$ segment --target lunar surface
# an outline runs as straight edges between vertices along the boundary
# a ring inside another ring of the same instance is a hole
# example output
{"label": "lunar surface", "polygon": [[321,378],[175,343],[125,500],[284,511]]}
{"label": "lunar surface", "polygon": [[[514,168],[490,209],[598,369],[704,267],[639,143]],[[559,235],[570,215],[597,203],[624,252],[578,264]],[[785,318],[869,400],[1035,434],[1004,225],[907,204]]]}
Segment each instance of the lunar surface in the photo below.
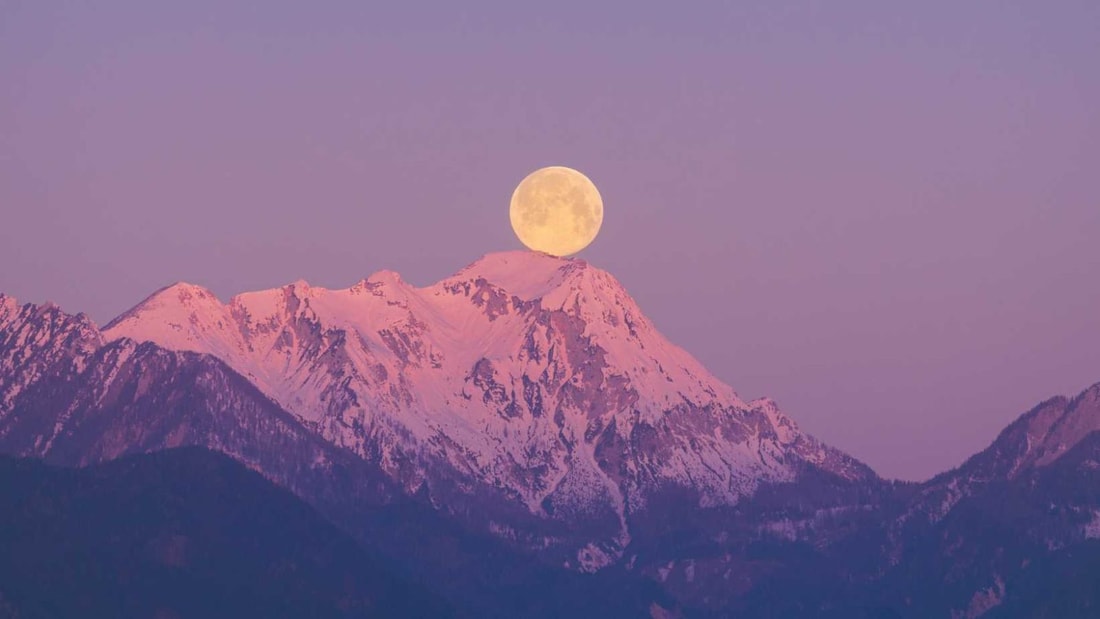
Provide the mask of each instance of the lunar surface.
{"label": "lunar surface", "polygon": [[603,218],[603,201],[594,184],[585,175],[568,167],[552,166],[536,170],[522,180],[513,193],[510,205],[511,224],[520,241],[530,249],[557,256],[567,256],[578,252],[590,244],[598,234]]}

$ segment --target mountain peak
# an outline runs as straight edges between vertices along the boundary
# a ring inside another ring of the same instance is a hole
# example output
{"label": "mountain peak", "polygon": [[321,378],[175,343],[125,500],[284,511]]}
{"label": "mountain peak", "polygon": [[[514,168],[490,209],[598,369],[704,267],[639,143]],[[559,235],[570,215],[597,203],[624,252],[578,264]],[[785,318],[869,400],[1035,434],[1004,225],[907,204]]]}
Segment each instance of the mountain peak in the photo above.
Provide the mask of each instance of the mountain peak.
{"label": "mountain peak", "polygon": [[[1092,433],[1100,431],[1100,382],[1084,390],[1075,397],[1055,396],[1040,403],[1019,417],[1004,429],[987,449],[971,457],[961,468],[981,471],[981,475],[1013,478],[1026,471],[1053,463]],[[939,476],[943,478],[950,478],[954,471]]]}
{"label": "mountain peak", "polygon": [[101,335],[95,324],[84,313],[73,315],[67,314],[51,302],[20,305],[15,298],[0,294],[0,419],[10,412],[13,400],[25,387],[61,364],[72,368],[83,369],[84,358],[103,343]]}
{"label": "mountain peak", "polygon": [[0,317],[17,310],[19,306],[18,301],[16,298],[0,293]]}
{"label": "mountain peak", "polygon": [[97,328],[92,320],[82,312],[70,315],[65,312],[62,308],[53,301],[47,300],[37,304],[31,303],[22,304],[14,297],[0,292],[0,322],[19,313],[24,312],[40,318],[50,316],[55,320],[61,317],[69,317],[87,325],[93,329]]}
{"label": "mountain peak", "polygon": [[1054,461],[1090,434],[1100,430],[1100,382],[1086,389],[1072,399],[1056,398],[1044,403],[1028,421],[1027,433],[1028,459],[1041,466]]}
{"label": "mountain peak", "polygon": [[621,285],[609,274],[578,258],[564,258],[533,251],[507,251],[487,254],[452,276],[438,283],[439,288],[452,288],[456,285],[482,281],[522,301],[531,301],[548,296],[554,291],[566,287],[576,288],[579,282],[602,280],[604,286],[621,289]]}
{"label": "mountain peak", "polygon": [[158,297],[164,295],[175,295],[183,299],[188,299],[192,298],[201,299],[212,299],[217,300],[217,296],[213,292],[206,288],[192,283],[182,281],[178,281],[153,293],[150,298]]}
{"label": "mountain peak", "polygon": [[359,285],[368,289],[373,289],[397,286],[407,286],[399,273],[389,269],[384,269],[373,273],[361,281]]}
{"label": "mountain peak", "polygon": [[186,282],[178,281],[156,291],[131,309],[115,318],[105,326],[103,330],[108,330],[125,321],[134,319],[140,315],[151,312],[158,313],[175,310],[183,312],[221,307],[221,302],[213,292],[203,287]]}

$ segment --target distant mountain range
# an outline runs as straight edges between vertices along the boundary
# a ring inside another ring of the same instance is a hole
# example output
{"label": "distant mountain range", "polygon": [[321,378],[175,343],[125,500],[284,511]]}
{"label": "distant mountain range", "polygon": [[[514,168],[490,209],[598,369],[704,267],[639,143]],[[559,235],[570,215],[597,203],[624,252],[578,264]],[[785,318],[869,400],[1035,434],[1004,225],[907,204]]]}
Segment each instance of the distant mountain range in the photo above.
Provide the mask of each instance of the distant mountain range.
{"label": "distant mountain range", "polygon": [[[492,254],[433,286],[415,289],[391,272],[378,273],[343,291],[297,284],[238,296],[225,303],[201,287],[181,283],[162,289],[103,328],[51,305],[22,305],[0,294],[0,452],[67,466],[94,465],[123,457],[192,445],[221,452],[306,501],[405,583],[423,583],[456,616],[816,616],[861,617],[1096,616],[1100,553],[1100,384],[1071,400],[1056,397],[1019,418],[991,446],[957,469],[920,484],[885,481],[857,460],[808,436],[768,399],[747,402],[660,335],[613,276],[581,261],[514,251]],[[0,581],[0,602],[15,600]]]}

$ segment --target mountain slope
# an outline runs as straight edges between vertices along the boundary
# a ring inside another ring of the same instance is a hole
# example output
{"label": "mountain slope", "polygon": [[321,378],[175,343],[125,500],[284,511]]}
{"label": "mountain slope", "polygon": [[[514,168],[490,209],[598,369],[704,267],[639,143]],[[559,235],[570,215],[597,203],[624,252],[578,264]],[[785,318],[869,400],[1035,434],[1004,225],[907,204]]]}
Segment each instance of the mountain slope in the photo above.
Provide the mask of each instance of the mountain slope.
{"label": "mountain slope", "polygon": [[[650,500],[674,488],[688,489],[692,502],[703,507],[735,504],[764,484],[792,482],[805,464],[853,481],[875,477],[864,465],[804,434],[767,399],[747,403],[656,330],[614,278],[584,262],[524,252],[488,255],[450,278],[425,288],[413,288],[391,272],[380,272],[345,290],[325,290],[300,282],[278,289],[239,295],[225,304],[200,287],[181,283],[161,290],[105,327],[104,338],[153,342],[166,349],[206,353],[220,358],[324,438],[375,462],[410,493],[424,487],[438,504],[454,505],[470,494],[498,494],[505,503],[521,504],[536,518],[565,522],[588,533],[565,560],[594,570],[616,559],[630,540],[630,519],[648,509]],[[515,525],[502,519],[493,525],[510,536]],[[556,540],[541,539],[530,543],[555,546]]]}
{"label": "mountain slope", "polygon": [[51,304],[37,305],[29,304],[21,305],[13,298],[0,293],[0,420],[13,409],[15,400],[26,386],[41,379],[79,371],[84,367],[84,360],[102,345],[103,339],[95,325],[84,314],[70,315]]}
{"label": "mountain slope", "polygon": [[[904,527],[896,564],[874,588],[879,603],[890,604],[901,617],[949,616],[956,617],[1022,617],[1026,616],[1095,617],[1100,609],[1100,573],[1089,567],[1100,564],[1100,432],[1087,434],[1055,460],[970,486],[949,511],[931,522],[918,520],[912,510],[903,514]],[[1074,574],[1073,569],[1087,570]]]}
{"label": "mountain slope", "polygon": [[[478,501],[485,500],[512,523],[548,536],[562,531],[535,527],[528,512],[489,497],[467,497],[467,511],[436,509],[423,495],[408,496],[372,462],[327,441],[286,412],[216,357],[190,352],[167,351],[153,344],[121,339],[78,354],[64,354],[74,326],[85,324],[83,317],[51,313],[56,309],[27,305],[11,316],[31,317],[29,322],[14,318],[0,324],[0,342],[21,342],[19,350],[0,349],[0,355],[29,359],[56,359],[40,371],[20,373],[19,392],[0,416],[0,453],[38,457],[60,465],[87,465],[136,454],[197,445],[226,453],[301,497],[361,543],[423,581],[436,583],[441,594],[478,617],[525,617],[635,615],[660,594],[634,578],[611,574],[593,578],[546,565],[486,528]],[[58,337],[12,338],[14,332],[56,333]],[[58,328],[45,329],[33,320],[44,313]]]}
{"label": "mountain slope", "polygon": [[[1068,561],[1100,561],[1100,547],[1089,540],[1100,539],[1100,382],[1072,398],[1056,397],[1041,403],[1006,427],[988,448],[967,460],[963,465],[929,480],[889,528],[894,545],[894,560],[907,568],[887,578],[899,589],[912,588],[911,582],[925,582],[960,616],[977,616],[990,610],[992,616],[1015,616],[1008,610],[991,611],[1004,603],[1007,609],[1030,607],[1038,601],[1020,597],[1024,590],[1042,588],[1051,596],[1060,585],[1031,564],[1057,569]],[[1100,572],[1082,582],[1061,592],[1066,604],[1059,616],[1094,616],[1097,598],[1086,593],[1100,584]]]}
{"label": "mountain slope", "polygon": [[20,617],[95,616],[130,617],[446,617],[456,613],[430,591],[402,580],[386,560],[370,555],[298,499],[225,456],[196,448],[131,457],[84,469],[61,469],[26,460],[0,459],[0,555],[0,608]]}
{"label": "mountain slope", "polygon": [[986,484],[1013,480],[1051,465],[1083,441],[1100,431],[1100,382],[1072,398],[1058,396],[1043,402],[1021,416],[1003,430],[988,448],[970,458],[958,468],[938,475],[924,484],[920,495],[905,518],[916,518],[934,522],[950,511],[959,500],[981,489]]}
{"label": "mountain slope", "polygon": [[[756,588],[730,605],[744,616],[809,616],[847,618],[1000,617],[1096,617],[1100,603],[1100,507],[1100,383],[1073,398],[1055,397],[1033,408],[1009,425],[990,446],[959,467],[920,484],[898,484],[891,492],[870,503],[866,518],[841,542],[824,548],[824,552],[782,574],[759,580]],[[781,550],[773,549],[768,557],[774,559]]]}

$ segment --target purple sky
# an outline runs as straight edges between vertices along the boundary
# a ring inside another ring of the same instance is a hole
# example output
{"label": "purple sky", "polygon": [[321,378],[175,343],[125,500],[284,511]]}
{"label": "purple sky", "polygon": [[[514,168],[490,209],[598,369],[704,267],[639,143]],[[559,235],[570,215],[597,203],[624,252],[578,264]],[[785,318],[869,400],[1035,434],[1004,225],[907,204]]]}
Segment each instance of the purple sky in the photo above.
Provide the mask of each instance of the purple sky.
{"label": "purple sky", "polygon": [[342,288],[383,267],[423,286],[451,273],[486,252],[520,247],[508,223],[507,202],[516,183],[536,167],[558,163],[581,169],[600,187],[607,208],[603,231],[581,256],[618,277],[660,329],[748,398],[769,394],[807,430],[864,460],[883,475],[919,479],[955,465],[987,444],[1007,422],[1048,395],[1078,392],[1100,376],[1100,2],[810,2],[800,8],[731,6],[732,2],[667,3],[465,3],[265,2],[52,2],[9,0],[0,4],[0,290],[27,301],[51,300],[103,323],[159,287],[179,279],[207,286],[223,297],[304,278],[317,285]]}

